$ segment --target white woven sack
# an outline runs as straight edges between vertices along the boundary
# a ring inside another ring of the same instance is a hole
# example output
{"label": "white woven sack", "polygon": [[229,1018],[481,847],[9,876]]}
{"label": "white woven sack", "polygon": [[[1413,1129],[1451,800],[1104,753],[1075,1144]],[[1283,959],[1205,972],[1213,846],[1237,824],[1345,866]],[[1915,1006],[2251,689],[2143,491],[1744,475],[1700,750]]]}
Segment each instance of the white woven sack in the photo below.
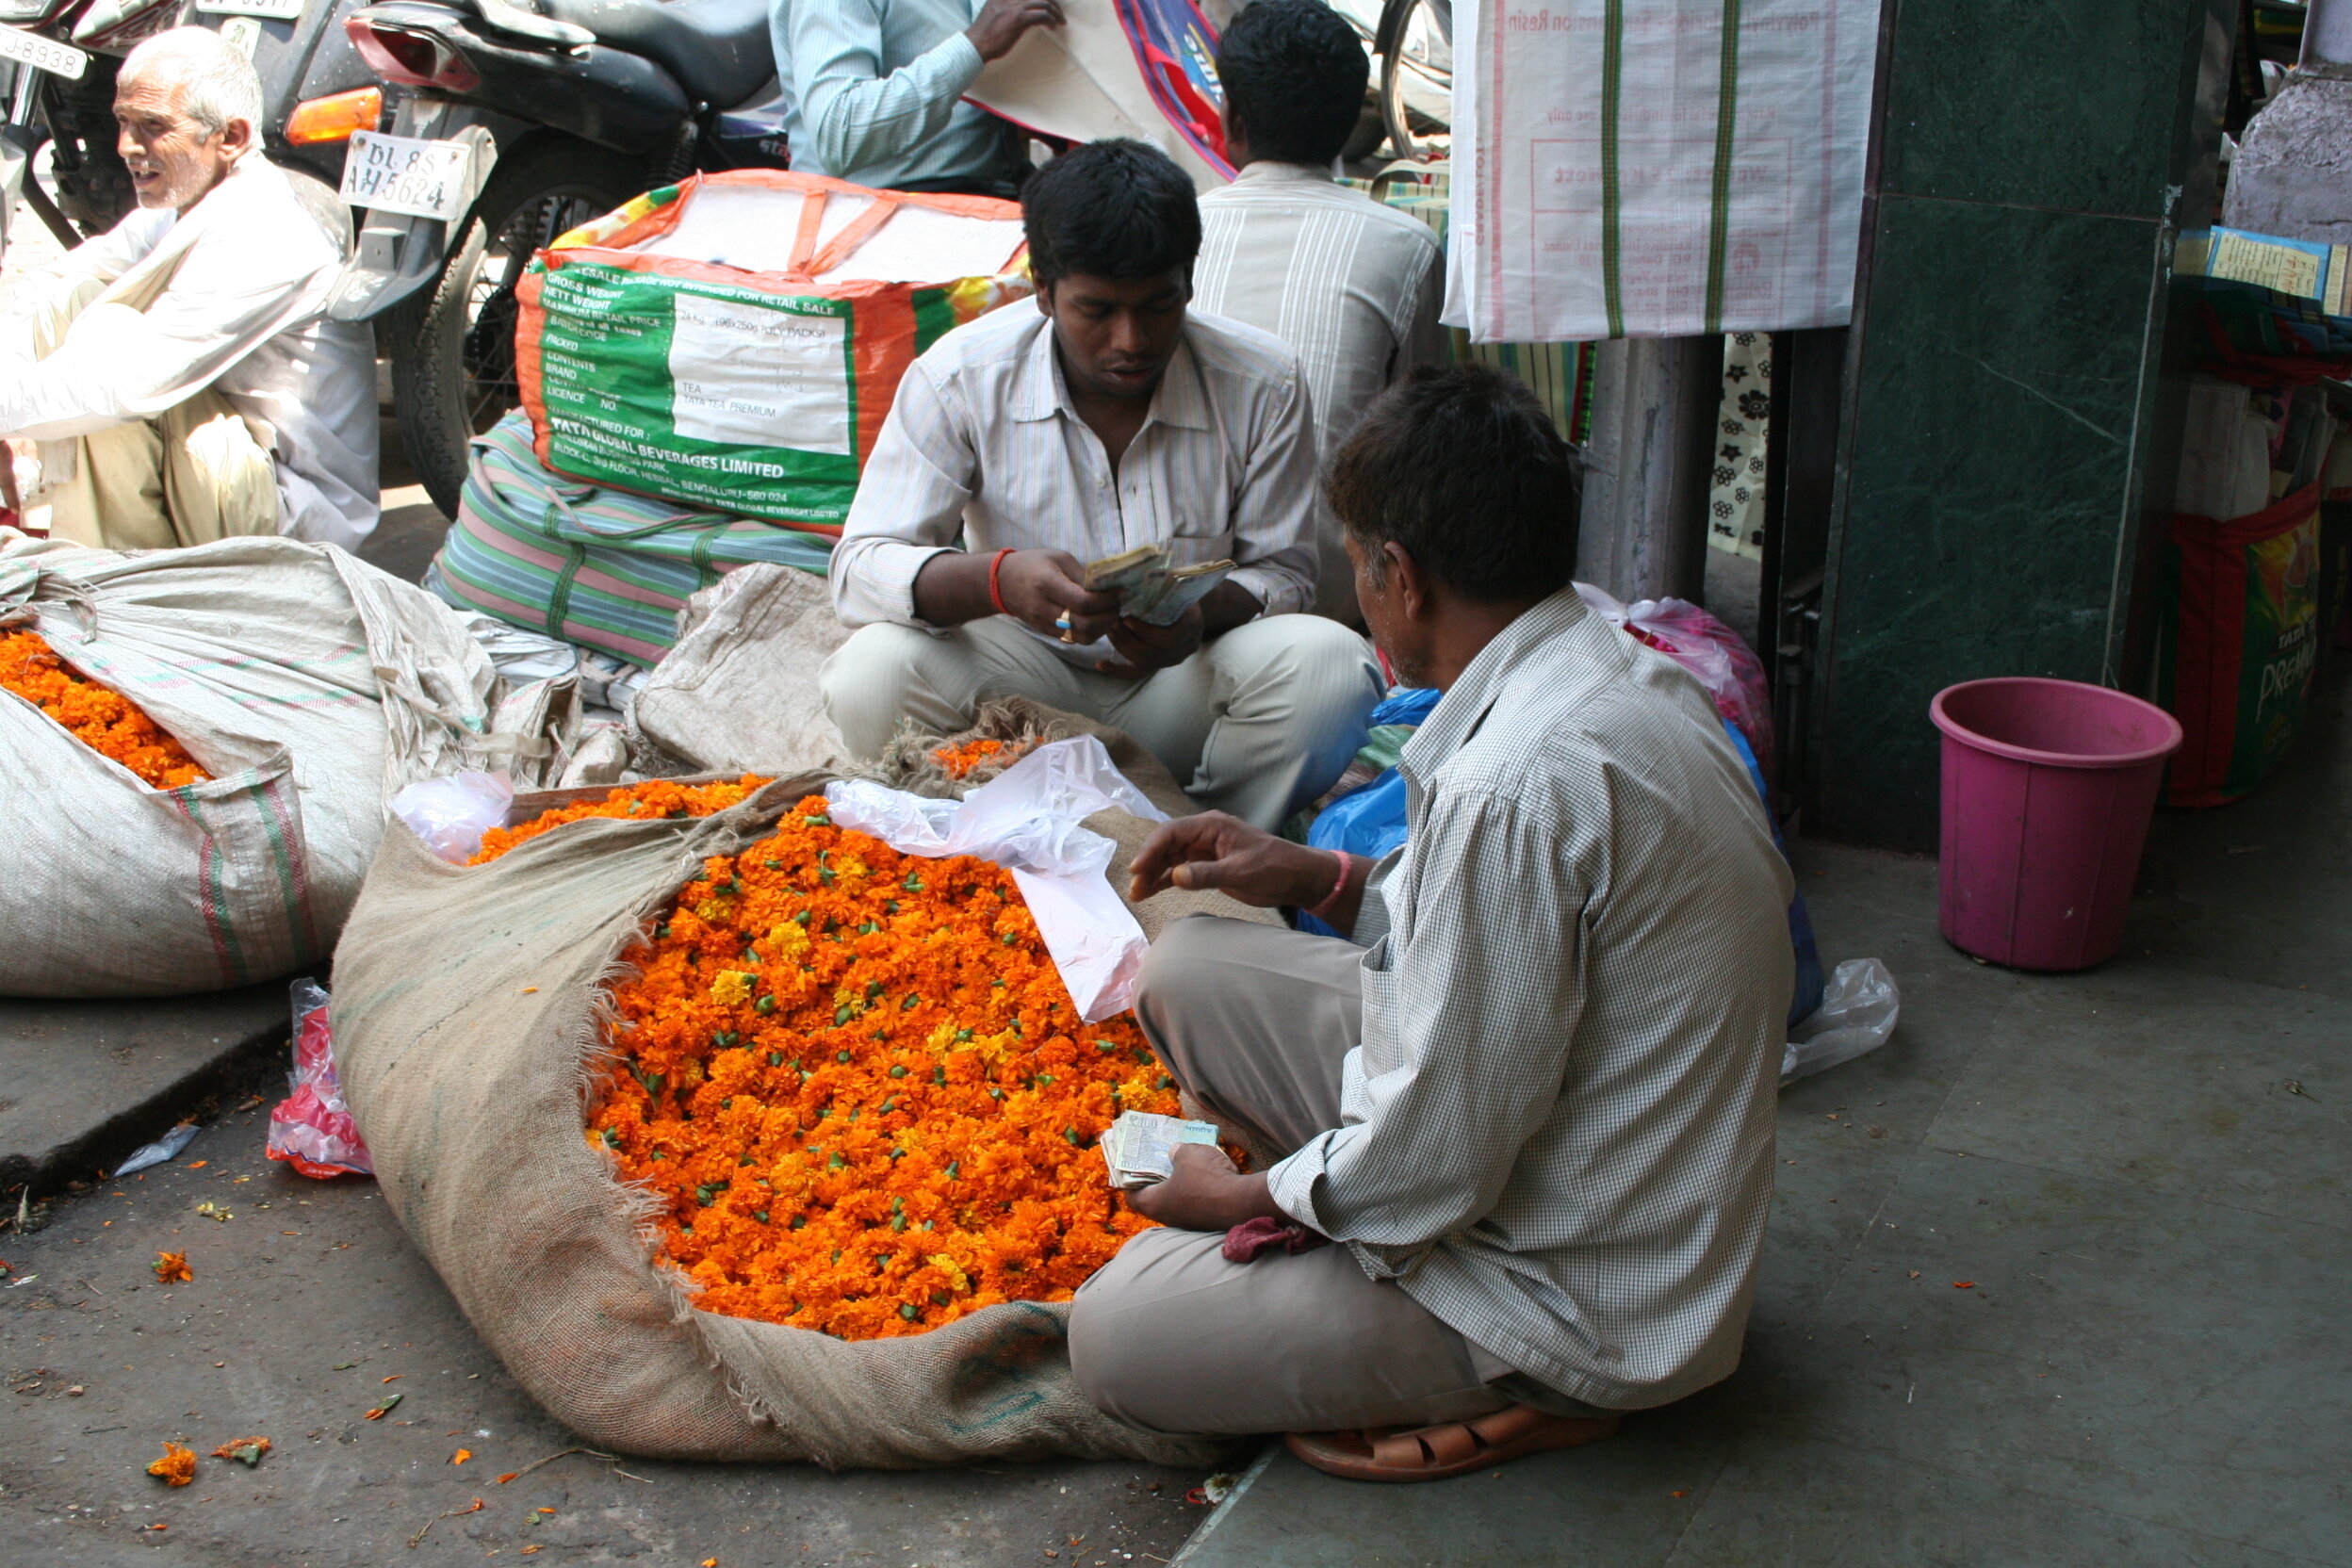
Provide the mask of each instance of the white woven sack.
{"label": "white woven sack", "polygon": [[1515,6],[1505,0],[1454,0],[1453,197],[1445,321],[1468,328],[1475,342],[1546,342],[1840,326],[1850,318],[1880,0],[1744,0],[1739,7],[1703,8],[1659,0]]}
{"label": "white woven sack", "polygon": [[[253,536],[174,551],[112,552],[38,540],[0,529],[0,626],[30,626],[68,665],[132,700],[191,752],[210,781],[156,791],[9,692],[0,699],[0,995],[74,997],[180,994],[282,977],[330,953],[379,840],[389,792],[415,779],[470,767],[545,767],[556,754],[547,736],[497,735],[489,719],[500,689],[489,662],[437,600],[334,547]],[[560,699],[532,705],[550,724],[570,716],[577,705]]]}

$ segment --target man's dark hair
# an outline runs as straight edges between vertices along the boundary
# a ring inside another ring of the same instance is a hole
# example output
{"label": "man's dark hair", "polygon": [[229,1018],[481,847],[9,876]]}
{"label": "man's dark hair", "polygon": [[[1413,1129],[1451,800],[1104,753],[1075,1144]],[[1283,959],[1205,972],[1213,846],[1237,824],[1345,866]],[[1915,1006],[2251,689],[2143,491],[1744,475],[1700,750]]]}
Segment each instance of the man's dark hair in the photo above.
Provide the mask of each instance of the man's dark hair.
{"label": "man's dark hair", "polygon": [[1466,599],[1487,603],[1529,601],[1548,596],[1570,583],[1576,556],[1582,459],[1559,433],[1546,409],[1516,377],[1470,362],[1441,370],[1424,368],[1377,400],[1336,453],[1326,479],[1329,502],[1360,545],[1376,556],[1383,544],[1396,542],[1435,580]]}
{"label": "man's dark hair", "polygon": [[1322,167],[1336,159],[1360,122],[1369,74],[1368,57],[1354,27],[1320,0],[1256,0],[1233,18],[1218,43],[1217,73],[1231,112],[1237,114],[1252,157]]}
{"label": "man's dark hair", "polygon": [[1028,179],[1021,191],[1022,217],[1033,276],[1043,286],[1076,272],[1120,281],[1143,278],[1182,266],[1188,275],[1200,245],[1200,220],[1193,183],[1163,151],[1134,139],[1109,139],[1082,145],[1046,164]]}

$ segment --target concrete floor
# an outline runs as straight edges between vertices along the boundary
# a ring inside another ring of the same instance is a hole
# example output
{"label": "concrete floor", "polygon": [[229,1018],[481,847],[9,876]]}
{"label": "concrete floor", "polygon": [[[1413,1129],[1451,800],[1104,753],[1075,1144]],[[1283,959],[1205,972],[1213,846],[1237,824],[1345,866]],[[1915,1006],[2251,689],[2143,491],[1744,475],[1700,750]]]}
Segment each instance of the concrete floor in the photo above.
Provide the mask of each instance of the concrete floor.
{"label": "concrete floor", "polygon": [[2352,1360],[2344,1328],[2352,1224],[2352,727],[2344,726],[2345,670],[2323,690],[2324,719],[2291,763],[2253,799],[2216,812],[2161,816],[2122,957],[2083,976],[2028,976],[1972,963],[1937,937],[1934,863],[1807,843],[1798,857],[1826,956],[1877,954],[1891,963],[1906,993],[1903,1027],[1882,1052],[1794,1086],[1783,1097],[1781,1183],[1744,1365],[1727,1383],[1597,1446],[1440,1485],[1384,1489],[1340,1482],[1274,1456],[1178,1557],[1184,1568],[1360,1568],[1572,1560],[1590,1568],[1860,1568],[1864,1566],[2352,1563]]}
{"label": "concrete floor", "polygon": [[[579,1563],[1105,1565],[1173,1560],[1189,1568],[1374,1568],[1506,1562],[1817,1568],[2352,1562],[2343,1329],[2352,1149],[2344,1135],[2352,883],[2345,874],[2352,741],[2338,671],[2322,729],[2258,798],[2222,812],[2161,818],[2123,958],[2081,977],[2027,976],[1972,963],[1938,939],[1931,862],[1808,843],[1800,868],[1829,956],[1883,956],[1905,987],[1904,1024],[1884,1051],[1795,1086],[1783,1099],[1781,1186],[1745,1365],[1728,1383],[1592,1447],[1434,1486],[1380,1489],[1325,1478],[1277,1454],[1181,1548],[1207,1511],[1182,1500],[1201,1475],[1081,1463],[897,1476],[605,1462],[574,1453],[503,1488],[495,1478],[572,1446],[486,1355],[365,1183],[310,1184],[261,1161],[257,1106],[208,1133],[176,1166],[60,1201],[39,1234],[0,1237],[0,1366],[10,1374],[0,1434],[0,1562],[260,1564],[475,1561],[529,1555]],[[258,1430],[278,1444],[257,1471],[206,1460],[196,1487],[168,1493],[140,1471],[170,1436],[202,1448]],[[157,1249],[187,1250],[198,1277],[167,1290],[146,1272]],[[400,1544],[428,1521],[481,1496],[483,1510],[440,1520],[415,1552]],[[381,1422],[363,1413],[390,1391],[409,1396]]]}

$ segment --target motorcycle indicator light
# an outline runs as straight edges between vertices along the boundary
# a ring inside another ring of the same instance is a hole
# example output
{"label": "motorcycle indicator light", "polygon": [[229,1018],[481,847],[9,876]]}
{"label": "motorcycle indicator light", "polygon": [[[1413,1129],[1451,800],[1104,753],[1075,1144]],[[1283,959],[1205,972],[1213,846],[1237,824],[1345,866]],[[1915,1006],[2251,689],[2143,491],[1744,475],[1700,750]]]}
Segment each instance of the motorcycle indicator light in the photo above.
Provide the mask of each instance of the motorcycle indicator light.
{"label": "motorcycle indicator light", "polygon": [[299,103],[289,116],[285,132],[287,142],[301,145],[347,141],[355,131],[376,131],[382,119],[383,92],[373,86]]}
{"label": "motorcycle indicator light", "polygon": [[470,64],[430,35],[368,20],[361,14],[346,19],[346,31],[365,61],[385,81],[421,87],[433,87],[460,94],[479,89],[482,79]]}

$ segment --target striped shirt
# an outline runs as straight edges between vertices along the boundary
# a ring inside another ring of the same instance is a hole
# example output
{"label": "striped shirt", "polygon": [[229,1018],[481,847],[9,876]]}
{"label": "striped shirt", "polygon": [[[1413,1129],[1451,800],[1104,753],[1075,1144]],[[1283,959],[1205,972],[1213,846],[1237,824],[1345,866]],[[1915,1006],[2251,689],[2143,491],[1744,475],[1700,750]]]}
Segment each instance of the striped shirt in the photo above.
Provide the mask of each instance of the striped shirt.
{"label": "striped shirt", "polygon": [[1004,124],[961,98],[981,73],[983,61],[965,33],[980,8],[971,0],[773,0],[769,26],[786,107],[785,125],[794,170],[829,175],[874,188],[902,188],[1000,180],[1009,175]]}
{"label": "striped shirt", "polygon": [[1410,841],[1380,866],[1354,939],[1364,945],[1363,1040],[1342,1068],[1342,1122],[1270,1168],[1271,1195],[1283,1211],[1350,1248],[1371,1278],[1388,1278],[1465,1337],[1544,1384],[1598,1407],[1639,1410],[1670,1402],[1723,1379],[1737,1365],[1772,1190],[1775,1093],[1793,966],[1785,913],[1793,884],[1749,781],[1704,691],[1689,674],[1593,614],[1567,589],[1521,615],[1474,659],[1404,750]]}
{"label": "striped shirt", "polygon": [[[1444,286],[1443,249],[1428,224],[1336,183],[1326,171],[1263,160],[1246,165],[1233,183],[1200,197],[1203,242],[1194,273],[1195,307],[1267,330],[1298,351],[1311,393],[1322,461],[1327,464],[1375,398],[1419,365],[1445,363],[1448,339],[1437,318]],[[1354,619],[1353,586],[1335,519],[1318,510],[1324,612]]]}
{"label": "striped shirt", "polygon": [[1448,341],[1437,315],[1443,289],[1443,248],[1427,223],[1337,183],[1320,169],[1260,160],[1244,167],[1233,183],[1200,197],[1203,244],[1194,270],[1195,307],[1270,332],[1297,351],[1311,391],[1324,453],[1332,452],[1376,396],[1421,364],[1444,364]]}
{"label": "striped shirt", "polygon": [[1293,353],[1263,332],[1189,312],[1179,346],[1153,395],[1148,417],[1116,466],[1069,400],[1049,319],[1032,303],[1015,302],[945,335],[908,368],[867,465],[833,559],[831,583],[836,612],[851,627],[887,621],[922,627],[913,606],[913,581],[930,557],[946,549],[1059,548],[1084,562],[1138,547],[1167,544],[1177,566],[1231,559],[1239,565],[1230,580],[1258,598],[1266,614],[1303,610],[1313,599],[1317,567],[1311,534],[1316,461],[1305,390]]}

